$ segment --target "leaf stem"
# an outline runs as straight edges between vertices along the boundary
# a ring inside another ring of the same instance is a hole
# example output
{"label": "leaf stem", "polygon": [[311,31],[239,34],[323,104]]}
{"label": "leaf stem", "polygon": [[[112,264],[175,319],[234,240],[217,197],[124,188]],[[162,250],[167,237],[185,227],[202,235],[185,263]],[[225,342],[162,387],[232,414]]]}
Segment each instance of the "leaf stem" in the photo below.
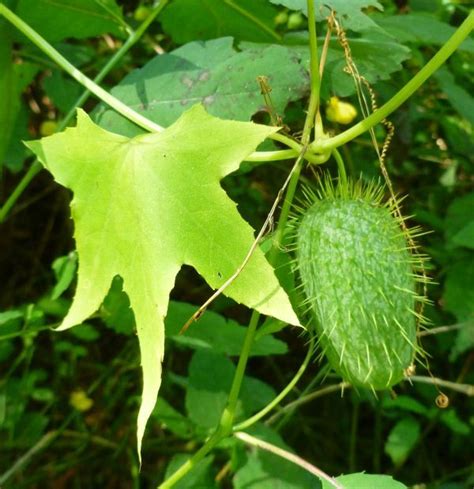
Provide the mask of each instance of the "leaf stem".
{"label": "leaf stem", "polygon": [[[100,83],[117,64],[130,49],[141,37],[146,30],[156,17],[170,1],[168,0],[161,0],[158,4],[153,7],[148,16],[130,36],[125,43],[121,46],[100,71],[94,79],[94,83]],[[36,158],[35,160],[14,190],[0,209],[0,223],[4,221],[19,198],[32,180],[41,170],[42,166]],[[91,91],[86,89],[73,105],[68,113],[58,125],[57,132],[63,130],[69,123],[75,115],[77,108],[82,106],[90,95]],[[2,12],[0,4],[0,15]]]}
{"label": "leaf stem", "polygon": [[53,60],[73,78],[104,102],[121,114],[139,126],[151,132],[159,132],[163,130],[161,126],[151,121],[132,109],[98,85],[92,80],[85,75],[65,58],[50,44],[32,28],[3,4],[0,4],[0,13],[19,30],[34,44],[42,51]]}
{"label": "leaf stem", "polygon": [[309,144],[311,136],[311,131],[314,126],[316,113],[319,107],[320,89],[320,80],[319,59],[315,15],[314,0],[307,0],[308,22],[309,37],[310,57],[310,69],[311,83],[310,88],[311,90],[307,115],[304,126],[302,140],[303,145]]}
{"label": "leaf stem", "polygon": [[314,336],[311,336],[310,342],[306,356],[301,366],[293,378],[288,384],[268,405],[251,417],[234,426],[232,431],[241,431],[246,429],[254,424],[261,419],[280,403],[291,391],[297,383],[305,371],[309,363],[314,350],[315,341]]}
{"label": "leaf stem", "polygon": [[238,432],[233,435],[245,443],[267,451],[287,460],[319,478],[325,480],[330,484],[337,489],[345,489],[338,482],[320,469],[298,456],[277,446],[261,440],[243,432]]}
{"label": "leaf stem", "polygon": [[311,149],[322,153],[345,144],[367,131],[380,122],[406,101],[453,53],[474,28],[474,11],[471,11],[469,15],[450,38],[421,70],[398,92],[385,104],[369,116],[345,131],[331,138],[323,140],[317,140],[312,144]]}

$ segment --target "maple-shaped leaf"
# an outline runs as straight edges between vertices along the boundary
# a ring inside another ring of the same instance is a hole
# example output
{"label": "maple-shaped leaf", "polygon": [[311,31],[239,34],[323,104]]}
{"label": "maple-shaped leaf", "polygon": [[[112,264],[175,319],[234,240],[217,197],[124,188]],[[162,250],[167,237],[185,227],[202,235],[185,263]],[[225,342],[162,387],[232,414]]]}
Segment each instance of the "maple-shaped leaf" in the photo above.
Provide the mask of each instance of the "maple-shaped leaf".
{"label": "maple-shaped leaf", "polygon": [[[197,105],[186,112],[172,125],[162,132],[137,136],[131,139],[100,129],[82,110],[78,111],[77,127],[27,144],[60,184],[72,190],[73,198],[71,205],[79,263],[77,290],[70,310],[58,329],[64,330],[82,322],[97,310],[108,291],[114,276],[121,275],[135,315],[143,373],[142,401],[138,416],[137,434],[139,454],[146,423],[154,407],[161,380],[161,366],[164,350],[164,318],[167,312],[169,296],[177,274],[184,263],[193,266],[213,288],[218,288],[242,263],[254,240],[253,230],[240,216],[233,201],[226,194],[219,183],[222,178],[237,169],[241,161],[277,129],[252,123],[220,120],[206,113],[202,106]],[[288,299],[261,250],[257,249],[243,271],[225,293],[238,302],[292,324],[299,324]]]}

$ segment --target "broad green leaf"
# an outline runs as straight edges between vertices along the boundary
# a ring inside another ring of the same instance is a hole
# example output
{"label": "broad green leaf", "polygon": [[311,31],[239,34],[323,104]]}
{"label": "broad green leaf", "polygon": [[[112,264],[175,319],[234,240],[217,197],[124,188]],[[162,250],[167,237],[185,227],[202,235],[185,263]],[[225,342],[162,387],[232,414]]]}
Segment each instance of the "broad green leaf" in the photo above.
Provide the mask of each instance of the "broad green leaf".
{"label": "broad green leaf", "polygon": [[471,320],[474,316],[474,258],[470,257],[458,261],[448,268],[446,277],[443,297],[446,310],[452,313],[456,316],[457,320],[461,322]]}
{"label": "broad green leaf", "polygon": [[451,431],[459,435],[466,436],[472,433],[473,430],[472,427],[461,419],[454,408],[446,410],[441,413],[440,418],[441,422],[447,426]]}
{"label": "broad green leaf", "polygon": [[266,42],[279,40],[279,36],[274,32],[274,19],[278,12],[267,0],[174,0],[163,12],[160,18],[164,31],[171,36],[175,43],[182,44],[198,39],[204,40],[228,36],[234,37],[238,40],[245,40]]}
{"label": "broad green leaf", "polygon": [[[137,431],[139,453],[146,422],[155,404],[161,380],[161,365],[164,347],[164,333],[163,320],[167,312],[169,297],[176,275],[183,264],[192,265],[214,289],[220,287],[242,262],[254,240],[252,229],[239,215],[234,204],[218,184],[222,178],[239,167],[240,162],[276,129],[249,123],[219,120],[207,114],[198,104],[187,112],[173,125],[161,133],[148,134],[130,139],[106,131],[95,125],[83,111],[78,111],[77,127],[27,144],[60,184],[72,190],[74,197],[71,205],[79,263],[78,284],[72,307],[58,329],[64,330],[82,322],[97,310],[109,290],[112,279],[118,274],[122,277],[136,320],[143,373],[143,390]],[[287,297],[261,251],[257,249],[242,273],[225,292],[233,299],[261,312],[294,324],[298,322]]]}
{"label": "broad green leaf", "polygon": [[[202,102],[208,112],[215,116],[237,120],[248,121],[254,113],[264,108],[264,101],[256,78],[260,75],[268,76],[272,89],[272,100],[276,110],[281,114],[288,102],[303,97],[308,85],[307,71],[300,65],[299,60],[290,49],[280,46],[265,46],[237,52],[233,49],[231,37],[205,42],[193,42],[167,54],[156,56],[142,68],[134,71],[126,77],[112,90],[112,94],[128,105],[152,120],[164,126],[171,124],[192,105]],[[142,130],[103,104],[96,112],[95,120],[103,127],[109,130],[130,136],[142,133]]]}
{"label": "broad green leaf", "polygon": [[[212,311],[208,310],[200,317],[199,321],[193,324],[184,334],[180,334],[181,328],[197,309],[197,306],[181,302],[171,301],[165,323],[166,337],[179,344],[195,349],[206,349],[236,357],[240,354],[247,328]],[[250,356],[262,356],[287,353],[287,344],[271,336],[267,335],[253,343]]]}
{"label": "broad green leaf", "polygon": [[460,324],[461,328],[458,333],[453,347],[452,347],[449,358],[452,363],[461,355],[465,352],[474,349],[474,319]]}
{"label": "broad green leaf", "polygon": [[[325,19],[330,13],[331,9],[335,11],[344,28],[359,31],[369,29],[380,29],[378,25],[367,15],[363,11],[364,9],[371,8],[379,10],[383,10],[381,3],[376,0],[315,0],[315,12],[317,21]],[[299,10],[307,14],[307,0],[270,0],[271,4],[282,5],[292,10]]]}
{"label": "broad green leaf", "polygon": [[459,240],[459,233],[460,233],[473,222],[474,218],[473,214],[474,204],[474,192],[472,192],[457,198],[452,202],[447,211],[444,227],[445,229],[445,237],[448,242],[454,242],[455,245],[457,236]]}
{"label": "broad green leaf", "polygon": [[[390,78],[393,73],[402,69],[402,62],[411,57],[411,51],[392,37],[373,31],[362,32],[359,37],[348,36],[348,41],[351,47],[351,55],[360,72],[370,84]],[[356,90],[353,78],[345,70],[346,64],[343,50],[338,41],[334,38],[329,44],[324,74],[322,81],[322,98],[328,98],[333,95],[344,97],[354,94]],[[310,54],[307,45],[307,34],[298,35],[285,38],[289,44],[288,48],[297,52],[304,67],[309,67]]]}
{"label": "broad green leaf", "polygon": [[395,398],[387,397],[383,399],[383,409],[390,409],[397,408],[401,410],[423,415],[427,415],[428,411],[427,407],[422,404],[414,398],[404,395],[399,395]]}
{"label": "broad green leaf", "polygon": [[[263,450],[251,448],[248,453],[247,460],[244,466],[237,471],[233,479],[234,489],[320,489],[321,485],[318,478],[292,463],[278,456]],[[263,425],[258,424],[251,428],[251,434],[256,437],[291,452],[294,451],[286,444],[278,433]]]}
{"label": "broad green leaf", "polygon": [[391,459],[394,465],[398,466],[404,462],[407,458],[416,444],[420,436],[420,423],[411,417],[405,417],[398,421],[396,425],[392,429],[389,434],[385,444],[384,451]]}
{"label": "broad green leaf", "polygon": [[121,10],[114,0],[57,0],[53,2],[49,0],[19,0],[15,13],[45,38],[49,41],[56,41],[72,37],[80,39],[107,33],[118,35],[123,35],[123,20]]}
{"label": "broad green leaf", "polygon": [[[391,476],[360,473],[355,473],[337,477],[334,479],[338,482],[346,489],[408,489],[406,485],[395,480]],[[331,489],[334,487],[326,481],[322,481],[322,489]]]}
{"label": "broad green leaf", "polygon": [[466,90],[463,87],[456,83],[454,76],[447,68],[442,68],[435,73],[435,77],[438,82],[441,89],[447,96],[448,100],[452,106],[458,113],[472,124],[474,125],[474,97]]}
{"label": "broad green leaf", "polygon": [[[224,355],[206,350],[198,350],[193,356],[189,366],[189,384],[186,391],[186,408],[190,419],[200,426],[211,429],[218,424],[223,411],[226,405],[235,370],[234,364]],[[245,375],[242,385],[238,407],[237,417],[240,418],[244,415],[248,416],[267,405],[276,395],[273,389],[262,381]]]}
{"label": "broad green leaf", "polygon": [[[406,43],[443,45],[456,30],[456,28],[428,13],[413,12],[408,14],[388,16],[377,15],[374,17],[377,23],[393,36],[401,42]],[[474,40],[470,39],[466,39],[457,49],[474,52]]]}

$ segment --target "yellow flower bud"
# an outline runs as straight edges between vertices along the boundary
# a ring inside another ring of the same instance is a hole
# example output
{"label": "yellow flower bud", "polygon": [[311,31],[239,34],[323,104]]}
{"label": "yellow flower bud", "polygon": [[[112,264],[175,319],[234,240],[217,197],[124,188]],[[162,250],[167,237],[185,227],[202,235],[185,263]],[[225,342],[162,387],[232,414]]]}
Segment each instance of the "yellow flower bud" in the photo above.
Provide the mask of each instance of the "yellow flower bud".
{"label": "yellow flower bud", "polygon": [[93,404],[93,400],[87,396],[86,392],[82,390],[77,390],[70,394],[69,404],[75,409],[79,411],[84,412],[90,409]]}
{"label": "yellow flower bud", "polygon": [[351,104],[347,102],[340,101],[338,97],[331,97],[326,109],[326,115],[328,120],[342,124],[350,124],[354,119],[357,115],[357,111],[355,107]]}

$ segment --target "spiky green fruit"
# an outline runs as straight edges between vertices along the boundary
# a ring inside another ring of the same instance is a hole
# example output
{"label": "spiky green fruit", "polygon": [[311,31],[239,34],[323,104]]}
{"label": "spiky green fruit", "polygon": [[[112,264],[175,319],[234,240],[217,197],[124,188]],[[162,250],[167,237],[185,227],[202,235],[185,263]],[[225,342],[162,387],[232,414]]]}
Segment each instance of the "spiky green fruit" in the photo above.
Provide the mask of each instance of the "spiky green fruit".
{"label": "spiky green fruit", "polygon": [[320,344],[332,367],[347,381],[356,386],[368,387],[375,390],[388,388],[403,379],[406,370],[412,363],[415,355],[417,323],[416,301],[420,299],[416,293],[416,269],[420,264],[420,258],[411,252],[407,234],[394,212],[394,203],[382,203],[383,189],[375,185],[364,185],[359,182],[343,184],[335,188],[329,179],[316,194],[309,192],[308,198],[312,202],[300,221],[297,233],[297,261],[308,309],[318,334]]}

